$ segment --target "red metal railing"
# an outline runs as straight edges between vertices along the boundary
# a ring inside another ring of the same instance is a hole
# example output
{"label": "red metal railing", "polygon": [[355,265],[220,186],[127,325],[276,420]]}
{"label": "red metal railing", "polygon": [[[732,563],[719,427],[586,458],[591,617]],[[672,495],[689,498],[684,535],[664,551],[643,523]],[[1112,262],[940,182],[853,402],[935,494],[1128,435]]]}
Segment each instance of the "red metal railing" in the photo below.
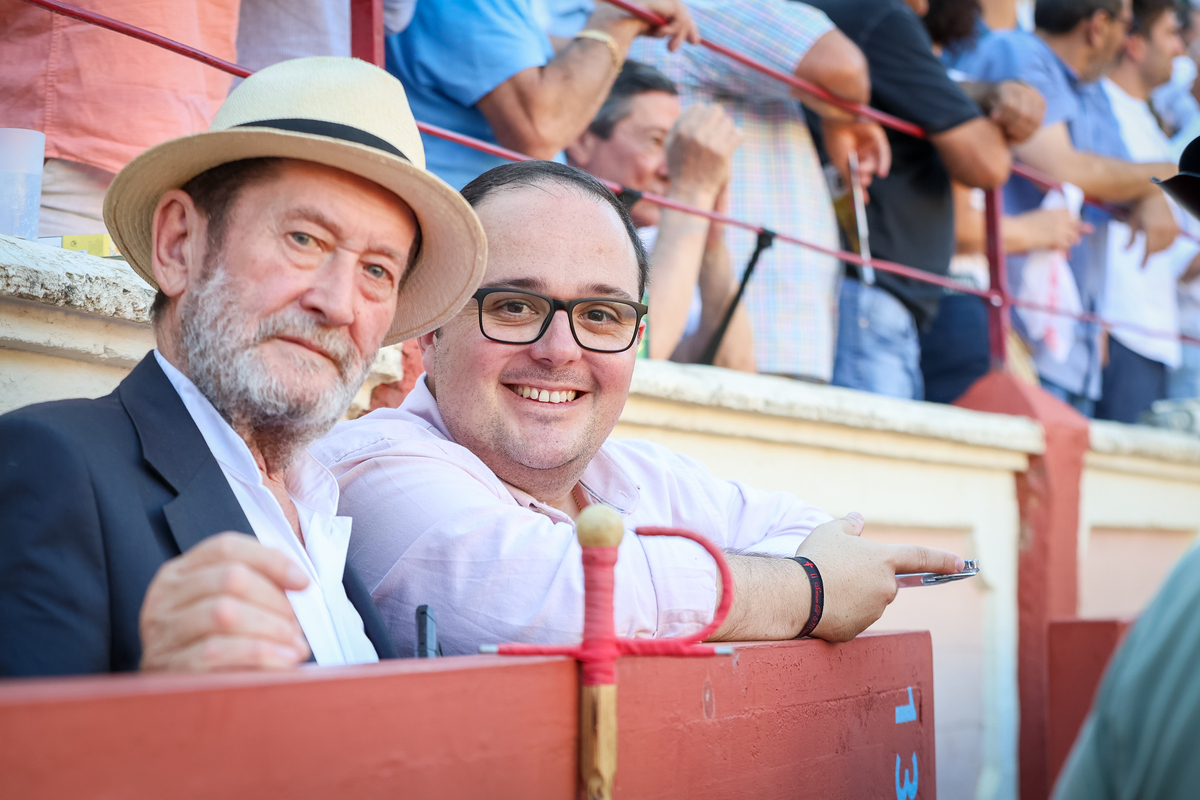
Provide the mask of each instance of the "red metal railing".
{"label": "red metal railing", "polygon": [[[1150,330],[1135,324],[1105,320],[1094,313],[1075,313],[1014,298],[1008,292],[1006,265],[999,228],[1004,209],[999,188],[986,192],[987,259],[989,263],[990,289],[979,289],[908,266],[876,258],[868,263],[876,269],[989,300],[989,344],[992,367],[1001,370],[1007,362],[1007,342],[1012,307],[1028,308],[1109,328],[1117,327],[1135,330],[1147,335],[1200,345],[1200,339],[1162,330]],[[56,0],[23,0],[47,10],[136,38],[240,77],[250,76],[250,70],[138,27]],[[702,38],[701,45],[829,103],[890,128],[923,139],[926,133],[914,124],[869,107],[844,100],[807,81],[772,68],[720,44]],[[381,0],[350,0],[352,16],[352,51],[355,57],[383,66],[383,24]],[[529,160],[529,156],[439,127],[417,121],[418,129],[424,133],[510,160]],[[642,193],[641,198],[651,203],[757,233],[765,231],[762,226],[708,210],[704,210],[651,193]],[[823,246],[783,232],[774,232],[776,239],[829,255],[860,266],[868,262],[856,253]],[[666,19],[627,0],[606,1],[653,25],[666,23]],[[1058,186],[1051,178],[1024,165],[1014,164],[1012,171],[1047,189]],[[612,181],[601,181],[616,192],[625,188]]]}

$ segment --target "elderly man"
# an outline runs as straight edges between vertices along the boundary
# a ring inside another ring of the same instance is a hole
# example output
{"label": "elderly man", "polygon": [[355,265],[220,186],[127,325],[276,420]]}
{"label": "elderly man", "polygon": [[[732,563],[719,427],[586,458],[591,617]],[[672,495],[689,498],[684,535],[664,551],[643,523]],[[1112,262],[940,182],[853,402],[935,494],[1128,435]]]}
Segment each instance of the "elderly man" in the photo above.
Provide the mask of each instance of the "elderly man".
{"label": "elderly man", "polygon": [[[660,194],[704,210],[726,212],[731,160],[741,138],[730,117],[717,105],[694,104],[683,113],[675,84],[658,70],[635,61],[626,61],[607,99],[588,129],[566,149],[569,163],[600,178],[615,181],[630,190]],[[695,363],[700,359],[738,290],[724,239],[724,225],[640,200],[630,208],[630,215],[650,251],[649,322],[642,350],[649,357]],[[711,364],[755,372],[753,336],[745,309],[740,303]]]}
{"label": "elderly man", "polygon": [[[454,319],[419,340],[427,373],[399,409],[385,409],[341,426],[312,450],[337,475],[342,488],[342,510],[355,518],[355,544],[351,555],[399,644],[414,641],[413,607],[426,602],[437,609],[442,646],[450,653],[471,653],[481,644],[507,641],[556,642],[578,639],[582,630],[582,570],[572,522],[582,506],[599,501],[622,512],[627,530],[646,525],[687,526],[727,550],[736,585],[734,604],[716,639],[786,639],[808,632],[830,640],[850,639],[878,617],[897,592],[896,572],[955,570],[961,562],[945,551],[878,544],[857,537],[864,524],[857,514],[837,521],[793,496],[716,479],[699,463],[642,440],[607,440],[628,395],[645,306],[638,303],[646,280],[646,255],[624,208],[608,190],[581,171],[551,162],[530,162],[493,169],[463,189],[487,231],[490,255],[484,286]],[[721,590],[714,564],[689,541],[629,535],[621,543],[616,575],[615,626],[621,635],[651,637],[693,632],[712,620]],[[823,582],[824,606],[812,602]]]}
{"label": "elderly man", "polygon": [[182,671],[291,667],[312,657],[321,665],[372,662],[395,653],[367,593],[345,561],[351,520],[337,516],[338,485],[305,449],[344,413],[382,344],[416,335],[451,320],[479,282],[487,248],[476,216],[448,186],[426,173],[420,139],[399,83],[380,69],[351,59],[321,58],[286,61],[256,74],[233,91],[208,132],[166,142],[139,156],[118,174],[106,199],[106,222],[133,268],[159,290],[152,310],[157,346],[108,397],[31,406],[0,417],[0,675],[44,675],[141,669]]}

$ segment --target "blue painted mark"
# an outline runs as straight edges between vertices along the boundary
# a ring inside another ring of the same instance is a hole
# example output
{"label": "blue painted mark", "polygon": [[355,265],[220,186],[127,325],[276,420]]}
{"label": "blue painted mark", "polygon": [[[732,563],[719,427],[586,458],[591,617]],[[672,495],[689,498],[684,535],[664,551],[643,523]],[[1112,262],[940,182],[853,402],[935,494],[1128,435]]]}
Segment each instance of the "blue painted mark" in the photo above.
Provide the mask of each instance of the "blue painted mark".
{"label": "blue painted mark", "polygon": [[911,685],[908,689],[908,702],[906,705],[895,707],[895,724],[900,724],[917,720],[917,715],[913,698],[913,693]]}
{"label": "blue painted mark", "polygon": [[909,771],[905,768],[903,785],[901,782],[900,776],[901,766],[901,755],[896,755],[895,774],[895,784],[897,800],[915,800],[918,789],[918,765],[915,751],[912,756],[912,775],[910,783]]}

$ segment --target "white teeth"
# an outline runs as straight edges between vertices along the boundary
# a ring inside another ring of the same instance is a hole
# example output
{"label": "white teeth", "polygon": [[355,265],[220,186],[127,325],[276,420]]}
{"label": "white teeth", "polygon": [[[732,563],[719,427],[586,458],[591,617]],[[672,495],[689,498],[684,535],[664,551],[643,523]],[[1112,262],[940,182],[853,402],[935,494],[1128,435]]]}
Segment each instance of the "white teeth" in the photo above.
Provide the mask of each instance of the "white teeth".
{"label": "white teeth", "polygon": [[520,386],[515,389],[515,393],[524,398],[531,399],[539,402],[555,404],[570,402],[574,400],[578,395],[577,391],[573,390],[553,391],[524,386]]}

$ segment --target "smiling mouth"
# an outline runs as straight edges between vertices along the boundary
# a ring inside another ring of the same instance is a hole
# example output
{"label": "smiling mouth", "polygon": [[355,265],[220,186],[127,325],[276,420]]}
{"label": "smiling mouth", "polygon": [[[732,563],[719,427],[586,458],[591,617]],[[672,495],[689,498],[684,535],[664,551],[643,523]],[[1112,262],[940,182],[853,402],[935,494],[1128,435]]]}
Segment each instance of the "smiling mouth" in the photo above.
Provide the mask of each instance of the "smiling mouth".
{"label": "smiling mouth", "polygon": [[557,404],[568,403],[587,393],[575,390],[554,390],[520,385],[506,385],[512,393],[529,400],[549,404]]}

